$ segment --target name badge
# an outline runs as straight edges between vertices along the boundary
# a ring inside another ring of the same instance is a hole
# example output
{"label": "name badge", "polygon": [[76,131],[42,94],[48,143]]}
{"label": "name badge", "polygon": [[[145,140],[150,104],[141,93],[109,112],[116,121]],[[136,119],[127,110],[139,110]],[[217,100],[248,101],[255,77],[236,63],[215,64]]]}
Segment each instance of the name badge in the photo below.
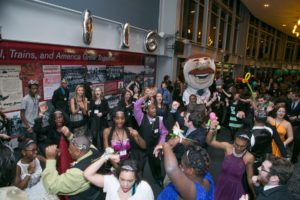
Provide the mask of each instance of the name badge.
{"label": "name badge", "polygon": [[67,98],[64,98],[64,101],[67,101]]}
{"label": "name badge", "polygon": [[131,114],[132,113],[128,112],[128,116],[131,116]]}
{"label": "name badge", "polygon": [[99,112],[99,110],[94,110],[94,114],[98,114]]}
{"label": "name badge", "polygon": [[127,150],[123,150],[119,152],[119,155],[122,157],[127,155]]}
{"label": "name badge", "polygon": [[155,129],[154,132],[155,133],[157,134],[159,131],[158,129]]}

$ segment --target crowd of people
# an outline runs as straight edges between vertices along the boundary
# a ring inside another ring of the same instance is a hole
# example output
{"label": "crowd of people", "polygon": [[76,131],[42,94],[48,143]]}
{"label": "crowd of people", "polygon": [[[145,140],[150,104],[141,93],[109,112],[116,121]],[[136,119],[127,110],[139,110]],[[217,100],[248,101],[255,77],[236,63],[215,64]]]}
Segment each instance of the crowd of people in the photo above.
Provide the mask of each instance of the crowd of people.
{"label": "crowd of people", "polygon": [[[124,90],[119,105],[110,109],[104,93],[99,87],[93,88],[92,97],[87,98],[84,86],[78,85],[73,96],[70,96],[67,81],[63,79],[59,88],[53,92],[52,102],[39,102],[38,90],[39,82],[32,80],[28,82],[29,93],[22,99],[21,116],[23,131],[18,139],[19,147],[13,150],[6,141],[10,139],[6,115],[1,112],[0,153],[0,199],[15,199],[46,200],[59,199],[90,200],[99,199],[116,200],[120,199],[141,200],[163,199],[232,200],[299,199],[299,190],[294,176],[294,184],[288,184],[291,176],[297,172],[296,168],[300,151],[300,99],[299,84],[293,79],[288,90],[273,86],[277,82],[270,78],[269,83],[256,83],[253,93],[246,85],[233,80],[228,76],[223,79],[218,76],[211,88],[211,97],[207,99],[191,94],[188,104],[182,101],[184,82],[179,76],[173,84],[166,75],[159,88],[143,88],[138,79],[131,82]],[[208,147],[224,150],[224,159],[218,176],[215,182],[210,172],[211,159],[207,151]],[[142,176],[148,163],[154,182],[160,189],[160,194],[154,194],[152,186]],[[222,141],[218,136],[221,132],[229,134],[229,141]],[[215,118],[209,117],[211,113],[216,114]]]}

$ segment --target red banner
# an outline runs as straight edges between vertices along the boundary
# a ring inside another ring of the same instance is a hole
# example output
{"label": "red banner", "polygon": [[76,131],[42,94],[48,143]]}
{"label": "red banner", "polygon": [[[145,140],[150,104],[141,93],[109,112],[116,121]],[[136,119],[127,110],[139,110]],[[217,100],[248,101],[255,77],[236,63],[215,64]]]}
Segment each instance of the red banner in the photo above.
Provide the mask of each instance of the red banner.
{"label": "red banner", "polygon": [[138,65],[143,64],[143,58],[145,55],[136,53],[124,52],[86,48],[72,47],[55,45],[30,43],[22,42],[0,41],[0,64],[26,64],[34,62],[34,63],[51,64],[98,64],[115,65],[117,64],[124,65],[128,64],[133,65]]}

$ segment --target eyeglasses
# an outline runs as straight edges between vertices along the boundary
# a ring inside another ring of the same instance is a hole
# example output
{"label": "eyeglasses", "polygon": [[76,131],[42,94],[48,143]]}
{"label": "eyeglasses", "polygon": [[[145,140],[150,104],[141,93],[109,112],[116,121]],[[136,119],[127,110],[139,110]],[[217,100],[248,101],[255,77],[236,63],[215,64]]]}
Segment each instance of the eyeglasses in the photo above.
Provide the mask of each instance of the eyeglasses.
{"label": "eyeglasses", "polygon": [[263,171],[267,173],[272,173],[269,171],[264,169],[264,166],[261,166],[257,168],[259,171]]}

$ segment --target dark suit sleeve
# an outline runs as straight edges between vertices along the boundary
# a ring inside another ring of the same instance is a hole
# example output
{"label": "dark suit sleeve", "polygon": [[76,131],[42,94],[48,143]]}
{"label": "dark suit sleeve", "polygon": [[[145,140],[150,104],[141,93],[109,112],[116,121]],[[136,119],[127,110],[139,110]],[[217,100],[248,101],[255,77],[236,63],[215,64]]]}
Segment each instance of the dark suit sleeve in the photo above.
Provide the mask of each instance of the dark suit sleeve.
{"label": "dark suit sleeve", "polygon": [[180,115],[178,111],[174,112],[170,112],[171,114],[171,115],[175,121],[179,123],[180,127],[184,127],[184,118],[181,116]]}
{"label": "dark suit sleeve", "polygon": [[282,156],[286,158],[287,156],[287,152],[285,147],[282,141],[281,140],[279,135],[275,127],[270,125],[271,124],[267,124],[269,128],[270,127],[272,129],[273,133],[273,138],[280,151]]}

